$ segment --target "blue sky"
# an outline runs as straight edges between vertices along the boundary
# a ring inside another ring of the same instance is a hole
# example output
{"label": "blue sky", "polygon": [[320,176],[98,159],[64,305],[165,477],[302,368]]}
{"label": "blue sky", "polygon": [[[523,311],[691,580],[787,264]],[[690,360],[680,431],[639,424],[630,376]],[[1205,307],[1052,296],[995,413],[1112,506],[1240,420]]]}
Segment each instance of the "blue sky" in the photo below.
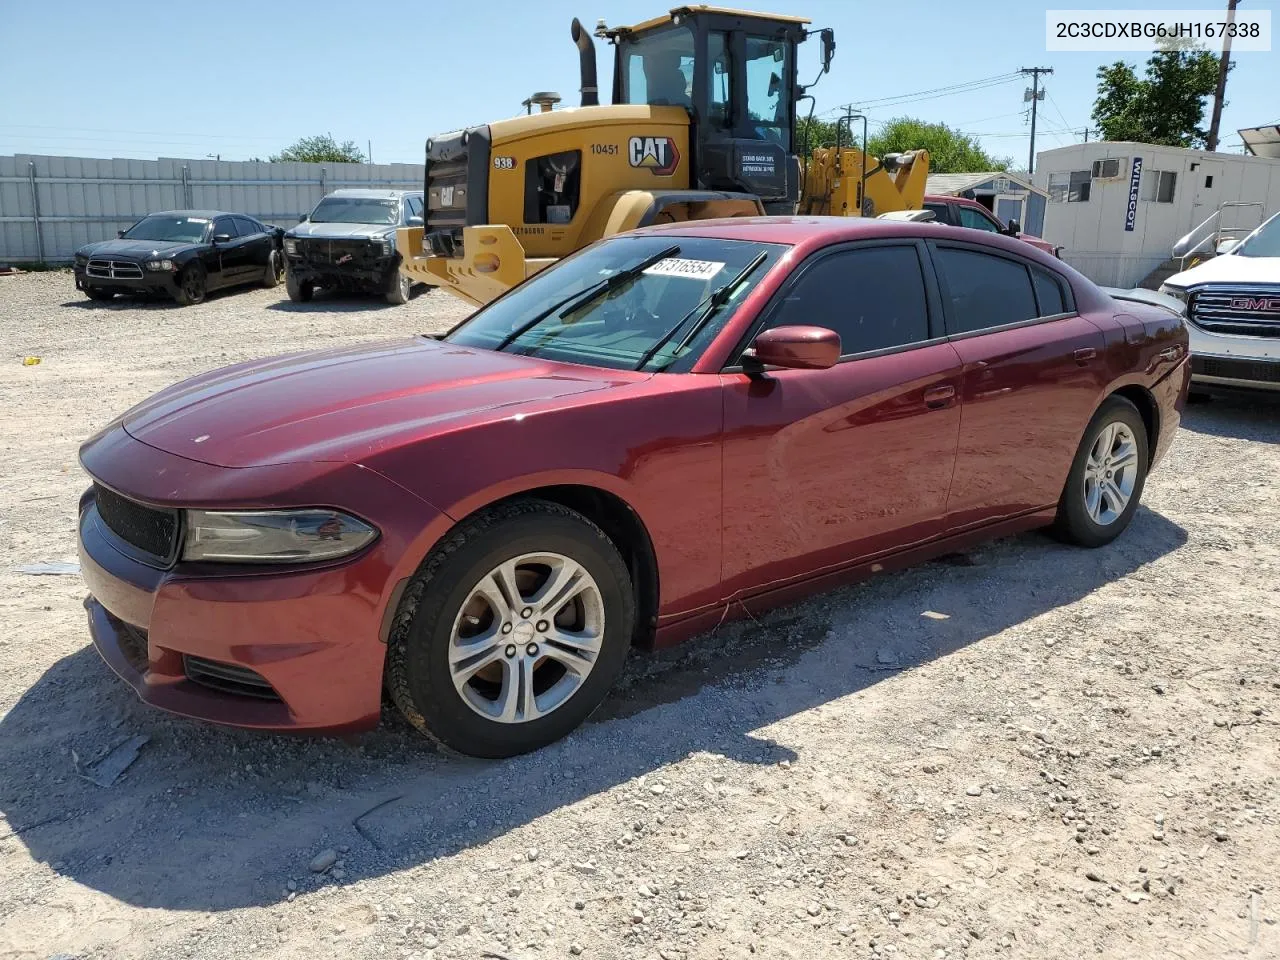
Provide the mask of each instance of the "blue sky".
{"label": "blue sky", "polygon": [[[263,158],[301,136],[324,132],[372,146],[375,161],[419,162],[427,135],[521,112],[520,101],[535,90],[556,90],[567,104],[577,103],[577,57],[568,35],[575,14],[590,28],[600,16],[615,24],[635,23],[675,5],[667,0],[550,0],[447,4],[434,0],[367,0],[363,3],[279,0],[164,5],[151,11],[95,2],[28,3],[0,0],[0,153],[41,153],[112,157]],[[899,0],[893,3],[846,0],[739,0],[742,7],[803,15],[836,31],[838,48],[832,70],[814,89],[820,114],[846,102],[870,103],[873,122],[904,114],[946,123],[979,136],[989,151],[1025,167],[1028,145],[1021,77],[970,92],[892,105],[873,105],[887,98],[1010,73],[1021,67],[1052,66],[1038,124],[1038,149],[1078,142],[1089,120],[1098,65],[1122,57],[1141,63],[1146,54],[1045,53],[1044,10],[1071,6],[1064,2],[971,3],[960,0]],[[1280,121],[1280,53],[1238,53],[1223,120],[1223,150],[1238,151],[1236,128]],[[1219,3],[1124,0],[1122,7],[1205,8]],[[597,40],[603,95],[609,97],[610,50]],[[817,39],[801,50],[801,77],[816,72]],[[1244,0],[1243,7],[1275,9],[1269,0]]]}

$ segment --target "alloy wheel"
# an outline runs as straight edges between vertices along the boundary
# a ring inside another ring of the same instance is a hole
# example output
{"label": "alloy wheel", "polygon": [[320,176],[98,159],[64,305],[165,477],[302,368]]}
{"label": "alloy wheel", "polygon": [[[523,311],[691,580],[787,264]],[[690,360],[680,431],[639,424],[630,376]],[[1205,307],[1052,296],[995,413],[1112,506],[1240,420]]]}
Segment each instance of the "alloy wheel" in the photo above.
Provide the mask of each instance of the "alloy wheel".
{"label": "alloy wheel", "polygon": [[474,585],[455,618],[449,644],[449,669],[455,688],[469,708],[487,719],[505,723],[527,723],[558,709],[580,689],[599,656],[604,638],[605,612],[601,589],[584,566],[558,552],[520,555],[495,567]]}
{"label": "alloy wheel", "polygon": [[1091,519],[1100,526],[1107,526],[1116,521],[1124,512],[1132,497],[1138,476],[1138,446],[1133,433],[1128,425],[1120,421],[1113,421],[1102,428],[1089,451],[1084,470],[1084,498],[1086,511]]}

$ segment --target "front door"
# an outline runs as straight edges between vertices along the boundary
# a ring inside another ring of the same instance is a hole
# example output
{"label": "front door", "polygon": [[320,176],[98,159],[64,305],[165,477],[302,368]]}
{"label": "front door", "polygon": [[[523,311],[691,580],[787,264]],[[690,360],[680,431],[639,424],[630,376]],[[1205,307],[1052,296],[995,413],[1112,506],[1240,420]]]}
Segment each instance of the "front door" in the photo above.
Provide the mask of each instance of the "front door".
{"label": "front door", "polygon": [[[1202,160],[1187,164],[1196,166],[1195,170],[1188,169],[1186,176],[1190,178],[1193,196],[1191,219],[1191,228],[1195,227],[1217,211],[1222,200],[1222,179],[1225,165],[1220,161],[1206,161]],[[1221,224],[1218,226],[1232,226],[1232,224]]]}
{"label": "front door", "polygon": [[951,242],[936,242],[931,249],[946,310],[947,329],[964,364],[961,388],[961,420],[956,464],[947,508],[949,529],[960,529],[1054,504],[1058,500],[1075,452],[1101,395],[1103,335],[1090,321],[1076,314],[1069,288],[1055,273],[1011,255]]}
{"label": "front door", "polygon": [[959,358],[941,336],[936,290],[926,283],[919,250],[914,241],[853,245],[818,254],[791,277],[760,328],[805,324],[827,327],[841,334],[843,360],[828,370],[775,370],[753,378],[732,368],[722,374],[725,414],[724,451],[723,571],[727,594],[746,594],[939,535],[942,529],[960,419],[957,401]]}
{"label": "front door", "polygon": [[994,214],[1006,228],[1010,221],[1017,221],[1020,225],[1024,223],[1024,207],[1025,195],[1004,194],[994,197]]}

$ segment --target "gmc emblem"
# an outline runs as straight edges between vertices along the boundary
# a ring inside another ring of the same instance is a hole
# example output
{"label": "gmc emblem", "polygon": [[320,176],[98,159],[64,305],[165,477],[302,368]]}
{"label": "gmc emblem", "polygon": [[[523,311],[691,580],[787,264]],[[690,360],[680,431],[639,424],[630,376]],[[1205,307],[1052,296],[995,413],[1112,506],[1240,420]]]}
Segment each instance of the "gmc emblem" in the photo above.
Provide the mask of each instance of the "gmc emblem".
{"label": "gmc emblem", "polygon": [[1280,297],[1268,297],[1264,298],[1232,298],[1230,308],[1235,309],[1251,311],[1280,312]]}

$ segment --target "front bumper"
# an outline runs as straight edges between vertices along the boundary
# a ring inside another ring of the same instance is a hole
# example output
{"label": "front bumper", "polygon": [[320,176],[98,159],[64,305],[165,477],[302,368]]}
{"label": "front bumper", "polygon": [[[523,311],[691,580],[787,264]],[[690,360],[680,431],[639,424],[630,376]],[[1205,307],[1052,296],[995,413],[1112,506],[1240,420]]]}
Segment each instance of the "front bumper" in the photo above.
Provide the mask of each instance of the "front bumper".
{"label": "front bumper", "polygon": [[[145,702],[173,713],[215,723],[266,730],[338,733],[372,728],[379,720],[386,636],[403,584],[415,565],[408,553],[409,538],[437,525],[442,516],[417,498],[368,471],[351,468],[371,483],[360,496],[363,515],[382,530],[380,539],[353,558],[322,564],[279,568],[182,563],[161,570],[135,558],[101,519],[91,494],[80,501],[79,550],[82,574],[91,594],[86,603],[92,640],[104,660]],[[110,480],[122,494],[143,500],[148,492],[123,486],[140,475],[175,477],[174,464],[182,461],[185,487],[213,489],[227,482],[224,475],[254,473],[195,464],[135,441],[121,441],[135,460]],[[321,483],[300,485],[297,495],[306,502],[334,502]],[[209,474],[208,482],[192,481],[192,474]],[[102,463],[86,463],[98,476]]]}
{"label": "front bumper", "polygon": [[108,278],[88,275],[84,266],[76,265],[73,269],[76,288],[82,291],[93,289],[110,290],[123,293],[132,292],[145,292],[162,293],[172,296],[179,290],[176,280],[177,271],[148,271],[144,268],[141,278],[126,278],[122,277]]}
{"label": "front bumper", "polygon": [[1280,391],[1280,337],[1245,336],[1210,332],[1199,327],[1193,322],[1188,322],[1192,360],[1192,381],[1198,386],[1212,389]]}
{"label": "front bumper", "polygon": [[356,290],[367,292],[384,292],[390,287],[399,270],[400,260],[399,254],[394,252],[389,255],[367,260],[338,263],[312,260],[300,255],[287,255],[287,268],[299,282],[309,282],[322,287]]}

